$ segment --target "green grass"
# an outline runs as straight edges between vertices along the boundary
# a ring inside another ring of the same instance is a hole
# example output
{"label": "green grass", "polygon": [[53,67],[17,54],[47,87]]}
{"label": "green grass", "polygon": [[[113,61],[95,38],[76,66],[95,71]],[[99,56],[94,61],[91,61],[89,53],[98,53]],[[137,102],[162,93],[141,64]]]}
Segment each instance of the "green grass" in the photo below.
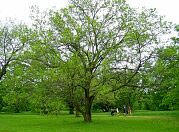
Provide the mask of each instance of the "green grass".
{"label": "green grass", "polygon": [[73,116],[65,114],[57,116],[44,116],[26,113],[16,114],[0,114],[0,132],[179,132],[179,125],[178,112],[165,112],[161,111],[157,112],[145,111],[137,111],[131,116],[113,116],[113,117],[108,113],[103,113],[93,114],[93,122],[89,124],[84,123],[82,117],[76,118]]}
{"label": "green grass", "polygon": [[179,111],[153,111],[143,110],[139,110],[137,111],[136,111],[131,115],[136,116],[168,116],[179,117]]}

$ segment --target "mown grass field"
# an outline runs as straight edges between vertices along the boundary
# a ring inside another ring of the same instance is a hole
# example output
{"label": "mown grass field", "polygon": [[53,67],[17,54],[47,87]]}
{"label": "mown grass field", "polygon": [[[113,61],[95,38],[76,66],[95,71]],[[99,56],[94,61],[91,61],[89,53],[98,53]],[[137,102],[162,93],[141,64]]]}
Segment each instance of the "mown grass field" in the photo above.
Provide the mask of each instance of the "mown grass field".
{"label": "mown grass field", "polygon": [[89,124],[84,123],[82,117],[77,118],[71,115],[63,114],[64,115],[54,116],[44,116],[32,114],[23,113],[19,114],[0,114],[0,132],[179,132],[179,112],[175,111],[171,112],[162,112],[141,111],[137,111],[131,116],[113,116],[113,117],[108,113],[94,113],[93,116],[93,122]]}

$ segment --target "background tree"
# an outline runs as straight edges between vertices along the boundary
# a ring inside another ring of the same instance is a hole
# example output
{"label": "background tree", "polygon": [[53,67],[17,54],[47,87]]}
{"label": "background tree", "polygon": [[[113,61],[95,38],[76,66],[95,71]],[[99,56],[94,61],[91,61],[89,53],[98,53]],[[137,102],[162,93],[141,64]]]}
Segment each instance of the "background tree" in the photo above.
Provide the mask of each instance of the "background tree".
{"label": "background tree", "polygon": [[[29,39],[28,37],[29,31],[27,30],[27,26],[23,25],[17,25],[10,23],[12,24],[7,23],[6,25],[0,25],[0,89],[1,91],[0,96],[1,108],[2,108],[4,104],[3,101],[3,97],[2,97],[6,90],[7,89],[3,90],[2,82],[5,75],[9,72],[9,74],[13,72],[13,68],[11,67],[12,63],[17,62],[19,57],[25,50],[25,47],[27,50],[26,44]],[[8,84],[13,86],[13,83]],[[8,100],[8,98],[5,99]]]}
{"label": "background tree", "polygon": [[0,81],[5,74],[6,74],[7,70],[8,67],[10,63],[16,60],[23,50],[24,46],[28,39],[27,37],[28,37],[27,27],[23,25],[18,26],[14,25],[9,25],[5,26],[1,26],[0,29]]}
{"label": "background tree", "polygon": [[143,73],[142,78],[143,76],[142,81],[145,93],[144,97],[146,101],[143,103],[149,108],[147,109],[156,110],[169,110],[178,109],[178,103],[177,105],[178,95],[178,47],[177,37],[174,37],[172,38],[173,42],[171,42],[170,46],[165,47],[158,50],[158,55],[157,59],[155,63],[152,67],[150,66],[146,67]]}

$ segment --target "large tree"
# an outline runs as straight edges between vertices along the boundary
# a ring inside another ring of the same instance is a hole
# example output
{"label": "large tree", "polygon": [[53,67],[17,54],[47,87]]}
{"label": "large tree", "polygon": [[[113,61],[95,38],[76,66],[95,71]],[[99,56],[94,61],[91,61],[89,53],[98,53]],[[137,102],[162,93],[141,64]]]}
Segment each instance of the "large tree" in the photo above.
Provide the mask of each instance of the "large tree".
{"label": "large tree", "polygon": [[119,83],[121,86],[126,86],[134,77],[146,62],[150,60],[153,56],[156,48],[159,42],[158,40],[158,36],[166,32],[169,27],[166,26],[166,22],[163,22],[162,17],[158,16],[153,9],[149,10],[144,10],[140,12],[133,9],[128,6],[125,1],[121,0],[71,0],[70,5],[66,8],[62,9],[61,11],[52,13],[51,19],[52,25],[55,30],[55,38],[56,44],[62,56],[65,55],[65,61],[69,55],[74,54],[80,60],[77,65],[80,65],[80,72],[81,76],[79,84],[77,85],[78,91],[75,96],[80,96],[80,102],[76,102],[75,106],[77,107],[84,117],[84,121],[89,122],[91,121],[91,109],[93,101],[96,96],[100,90],[100,86],[104,84],[104,80],[99,77],[101,77],[103,68],[102,67],[104,62],[110,62],[109,66],[117,71],[125,69],[129,69],[131,71],[131,76],[122,79],[123,84]]}

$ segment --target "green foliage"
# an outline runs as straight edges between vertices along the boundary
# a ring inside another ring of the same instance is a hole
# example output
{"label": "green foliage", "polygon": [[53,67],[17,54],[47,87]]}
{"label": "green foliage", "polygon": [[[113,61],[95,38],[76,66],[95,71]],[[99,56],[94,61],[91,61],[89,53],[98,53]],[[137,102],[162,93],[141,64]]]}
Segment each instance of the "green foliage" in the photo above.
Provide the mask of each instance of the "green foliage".
{"label": "green foliage", "polygon": [[4,96],[3,97],[3,101],[5,104],[5,105],[2,109],[2,111],[7,112],[11,112],[20,113],[18,112],[28,111],[29,109],[29,103],[27,97],[28,99],[29,95],[25,93],[18,93],[14,91],[9,91],[12,93],[8,93]]}
{"label": "green foliage", "polygon": [[44,114],[57,114],[55,115],[59,114],[62,109],[64,109],[64,104],[62,99],[57,97],[51,97],[47,95],[36,93],[36,94],[32,96],[34,98],[31,98],[30,103],[31,104],[30,107],[31,111],[34,112]]}
{"label": "green foliage", "polygon": [[[177,109],[178,95],[178,58],[178,37],[173,38],[175,45],[163,48],[157,53],[157,49],[161,42],[159,36],[168,33],[172,25],[163,20],[163,17],[159,16],[154,9],[145,9],[138,11],[132,8],[122,0],[77,0],[79,1],[71,0],[69,6],[59,11],[51,11],[50,14],[45,14],[49,19],[37,17],[44,14],[34,14],[38,16],[36,17],[32,27],[28,28],[27,26],[23,25],[11,27],[0,27],[0,110],[16,112],[29,111],[38,112],[44,114],[57,114],[67,106],[73,107],[83,115],[85,121],[91,121],[91,108],[98,110],[108,111],[113,107],[118,107],[123,108],[124,104],[136,109],[171,110]],[[158,56],[157,61],[154,59]],[[176,28],[178,32],[178,25]]]}
{"label": "green foliage", "polygon": [[178,67],[178,57],[179,59],[178,52],[178,45],[170,46],[163,49],[160,49],[159,53],[159,57],[155,65],[148,74],[146,78],[149,81],[145,82],[148,86],[147,87],[147,91],[148,91],[145,96],[146,100],[146,104],[150,106],[148,107],[153,110],[171,110],[178,109],[178,98],[179,92],[178,94],[179,83],[178,79],[179,80],[178,76],[179,72]]}
{"label": "green foliage", "polygon": [[115,97],[114,99],[114,94],[112,93],[105,94],[101,92],[100,96],[99,94],[98,96],[94,101],[93,108],[92,106],[93,111],[97,111],[100,112],[98,111],[103,112],[109,112],[109,111],[117,106],[115,102],[116,102]]}

